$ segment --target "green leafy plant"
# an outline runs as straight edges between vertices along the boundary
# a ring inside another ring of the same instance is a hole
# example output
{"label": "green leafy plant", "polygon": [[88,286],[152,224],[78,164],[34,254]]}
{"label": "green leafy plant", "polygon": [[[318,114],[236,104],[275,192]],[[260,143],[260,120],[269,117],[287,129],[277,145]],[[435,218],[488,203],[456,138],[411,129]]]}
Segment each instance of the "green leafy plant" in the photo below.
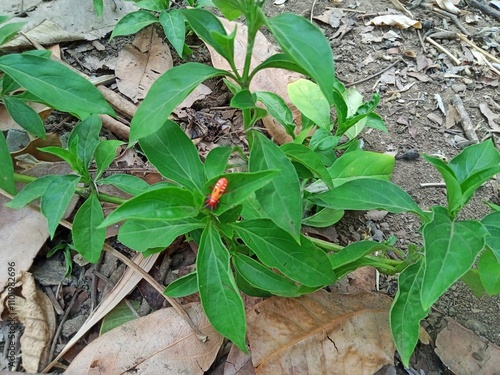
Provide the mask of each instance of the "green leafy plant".
{"label": "green leafy plant", "polygon": [[[199,292],[203,308],[213,326],[245,351],[245,308],[239,291],[254,296],[274,295],[296,297],[331,284],[356,268],[369,265],[386,274],[399,274],[400,287],[391,311],[391,329],[403,362],[407,365],[418,338],[418,326],[432,305],[453,283],[462,278],[478,292],[499,293],[500,228],[497,211],[479,221],[457,221],[457,214],[480,185],[499,172],[500,156],[490,141],[470,146],[448,164],[426,157],[442,174],[448,189],[448,206],[424,211],[400,188],[389,181],[394,165],[393,157],[361,150],[356,137],[365,126],[385,130],[382,119],[373,112],[380,99],[375,95],[367,102],[353,89],[346,90],[336,78],[330,45],[319,29],[301,17],[287,13],[268,19],[262,12],[263,1],[239,0],[213,1],[228,20],[244,15],[248,28],[248,49],[242,69],[238,71],[234,57],[235,32],[228,34],[217,17],[202,8],[178,10],[190,29],[228,61],[231,70],[223,70],[192,62],[171,68],[155,82],[131,122],[130,147],[137,142],[145,156],[169,182],[150,185],[135,177],[122,174],[102,177],[121,142],[99,140],[100,120],[96,114],[108,109],[86,106],[87,113],[64,109],[80,116],[81,120],[71,134],[66,148],[51,147],[43,149],[66,160],[76,173],[72,175],[35,178],[16,176],[19,181],[30,182],[8,205],[16,209],[41,196],[41,210],[47,216],[52,236],[71,196],[76,192],[87,198],[75,216],[72,235],[75,248],[88,260],[96,262],[102,249],[105,227],[125,220],[117,236],[121,242],[146,256],[161,251],[182,234],[198,244],[196,271],[170,284],[165,291],[168,296],[179,297]],[[203,163],[192,142],[169,116],[176,106],[200,83],[212,77],[223,77],[232,93],[231,106],[241,109],[249,142],[248,171],[227,173],[228,161],[233,149],[227,146],[212,149]],[[394,248],[393,242],[360,241],[344,247],[302,235],[301,225],[328,226],[339,220],[345,210],[383,209],[395,214],[411,212],[422,220],[422,245],[411,245],[406,253]],[[250,91],[250,83],[257,72],[268,68],[282,68],[302,73],[311,80],[296,81],[289,89],[290,97],[302,113],[302,130],[296,129],[289,109],[281,98],[272,93]],[[256,32],[265,26],[284,51],[270,57],[251,70],[250,63]],[[293,142],[278,147],[253,127],[267,113],[274,116],[292,137]],[[36,96],[24,74],[17,74],[9,64],[8,56],[0,56],[0,68],[18,84]],[[4,170],[0,186],[14,191],[14,176],[8,153],[0,147],[0,162],[11,169]],[[127,201],[99,193],[97,185],[111,184],[135,196]],[[99,202],[106,200],[120,205],[105,219]],[[225,192],[212,190],[221,178],[228,180]],[[389,259],[387,252],[399,253],[400,259]],[[96,164],[97,172],[89,172],[90,163]],[[213,201],[207,208],[206,195],[211,195]],[[337,115],[332,122],[330,115],[332,107]],[[473,265],[479,255],[478,269]]]}

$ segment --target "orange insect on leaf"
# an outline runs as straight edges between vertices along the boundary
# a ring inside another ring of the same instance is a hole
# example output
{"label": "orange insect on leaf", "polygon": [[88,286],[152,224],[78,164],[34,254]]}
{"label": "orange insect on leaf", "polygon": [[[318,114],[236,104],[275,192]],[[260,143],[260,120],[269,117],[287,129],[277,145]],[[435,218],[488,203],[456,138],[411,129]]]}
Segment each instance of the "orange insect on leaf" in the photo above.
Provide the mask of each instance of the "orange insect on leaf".
{"label": "orange insect on leaf", "polygon": [[210,195],[208,195],[206,200],[205,202],[205,206],[211,210],[212,210],[216,209],[220,199],[222,195],[226,189],[228,184],[228,180],[223,177],[218,180],[213,189]]}

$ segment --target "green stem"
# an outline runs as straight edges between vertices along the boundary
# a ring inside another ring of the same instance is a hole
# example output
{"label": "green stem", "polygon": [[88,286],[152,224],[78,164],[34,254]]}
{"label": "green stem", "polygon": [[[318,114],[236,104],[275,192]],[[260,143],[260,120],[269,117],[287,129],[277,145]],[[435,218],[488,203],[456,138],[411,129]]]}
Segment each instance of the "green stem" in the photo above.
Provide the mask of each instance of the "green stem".
{"label": "green stem", "polygon": [[[98,193],[98,197],[100,201],[117,204],[120,205],[128,200],[122,198],[110,195],[103,193]],[[36,180],[36,177],[15,173],[14,176],[15,181],[27,184]],[[88,187],[77,187],[75,191],[78,195],[85,197],[89,197],[89,191]]]}

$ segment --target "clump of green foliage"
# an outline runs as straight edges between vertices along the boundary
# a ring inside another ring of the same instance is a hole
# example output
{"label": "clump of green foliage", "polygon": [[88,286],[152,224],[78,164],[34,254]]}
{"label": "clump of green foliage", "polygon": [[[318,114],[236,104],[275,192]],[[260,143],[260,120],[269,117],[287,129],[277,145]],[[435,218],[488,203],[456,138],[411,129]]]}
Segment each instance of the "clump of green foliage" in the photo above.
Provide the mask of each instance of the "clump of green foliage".
{"label": "clump of green foliage", "polygon": [[[430,211],[422,210],[405,191],[389,181],[394,165],[392,157],[362,150],[356,136],[365,126],[385,130],[384,122],[374,111],[380,98],[376,94],[366,103],[355,89],[347,90],[336,78],[330,45],[319,29],[302,17],[285,13],[269,19],[262,11],[263,0],[213,1],[228,20],[244,15],[248,29],[248,49],[243,69],[238,71],[234,58],[235,32],[228,34],[219,19],[207,10],[197,8],[177,10],[186,26],[227,60],[232,69],[223,70],[191,61],[170,69],[154,83],[131,122],[130,147],[137,142],[148,159],[169,182],[150,185],[138,178],[123,174],[102,177],[121,142],[99,140],[101,125],[98,113],[114,114],[95,88],[72,72],[38,53],[13,54],[0,57],[0,70],[4,71],[1,101],[39,101],[77,116],[82,120],[72,131],[66,148],[48,147],[43,150],[64,158],[76,173],[64,176],[47,176],[37,179],[15,175],[4,140],[0,137],[0,187],[16,195],[14,180],[31,181],[8,205],[17,209],[39,197],[52,236],[72,196],[76,192],[87,198],[76,214],[73,224],[73,245],[88,261],[97,262],[103,246],[106,226],[125,220],[117,237],[121,242],[146,256],[163,250],[179,236],[186,235],[199,245],[196,271],[170,284],[165,291],[168,296],[177,297],[199,292],[204,311],[214,327],[244,351],[246,330],[244,307],[240,291],[253,296],[275,296],[296,297],[331,284],[356,268],[369,265],[386,274],[399,274],[399,290],[392,306],[390,318],[392,333],[403,362],[406,366],[417,342],[420,322],[438,298],[459,279],[465,280],[477,293],[500,294],[500,212],[494,212],[481,220],[457,221],[457,214],[481,185],[500,171],[500,155],[490,141],[468,147],[448,163],[429,156],[424,157],[440,171],[447,185],[448,207],[432,207]],[[227,173],[232,147],[213,148],[203,163],[193,143],[169,116],[174,109],[196,86],[213,77],[223,77],[233,95],[230,105],[242,111],[249,144],[246,172]],[[405,254],[391,244],[362,240],[345,247],[311,238],[300,233],[302,225],[327,226],[339,221],[345,210],[367,210],[383,209],[395,214],[409,212],[421,219],[422,245],[411,245]],[[302,131],[296,131],[292,115],[284,100],[272,92],[250,91],[250,83],[257,72],[269,68],[282,68],[301,73],[308,77],[289,86],[290,97],[302,114]],[[250,61],[257,30],[268,28],[282,50],[251,70]],[[253,127],[266,114],[273,115],[293,139],[292,143],[277,146]],[[205,206],[205,198],[221,177],[227,179],[227,190],[217,196],[218,206],[212,210]],[[135,196],[125,201],[99,193],[97,186],[109,184]],[[118,207],[105,219],[100,204],[104,200],[119,203]],[[388,258],[389,251],[400,254],[399,260]],[[98,167],[95,174],[88,170],[92,162]],[[330,119],[330,109],[336,112],[335,122]],[[36,128],[40,137],[45,133],[40,126]]]}

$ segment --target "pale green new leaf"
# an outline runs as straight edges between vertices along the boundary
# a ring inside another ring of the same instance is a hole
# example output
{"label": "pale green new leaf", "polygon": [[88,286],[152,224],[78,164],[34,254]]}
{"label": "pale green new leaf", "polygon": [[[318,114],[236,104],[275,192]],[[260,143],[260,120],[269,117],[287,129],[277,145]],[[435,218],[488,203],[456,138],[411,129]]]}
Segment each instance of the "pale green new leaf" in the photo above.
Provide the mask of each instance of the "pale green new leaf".
{"label": "pale green new leaf", "polygon": [[330,120],[330,106],[328,101],[318,85],[308,80],[300,79],[288,85],[288,93],[290,98],[293,103],[300,111],[304,115],[312,121],[320,128],[328,130],[332,128]]}

